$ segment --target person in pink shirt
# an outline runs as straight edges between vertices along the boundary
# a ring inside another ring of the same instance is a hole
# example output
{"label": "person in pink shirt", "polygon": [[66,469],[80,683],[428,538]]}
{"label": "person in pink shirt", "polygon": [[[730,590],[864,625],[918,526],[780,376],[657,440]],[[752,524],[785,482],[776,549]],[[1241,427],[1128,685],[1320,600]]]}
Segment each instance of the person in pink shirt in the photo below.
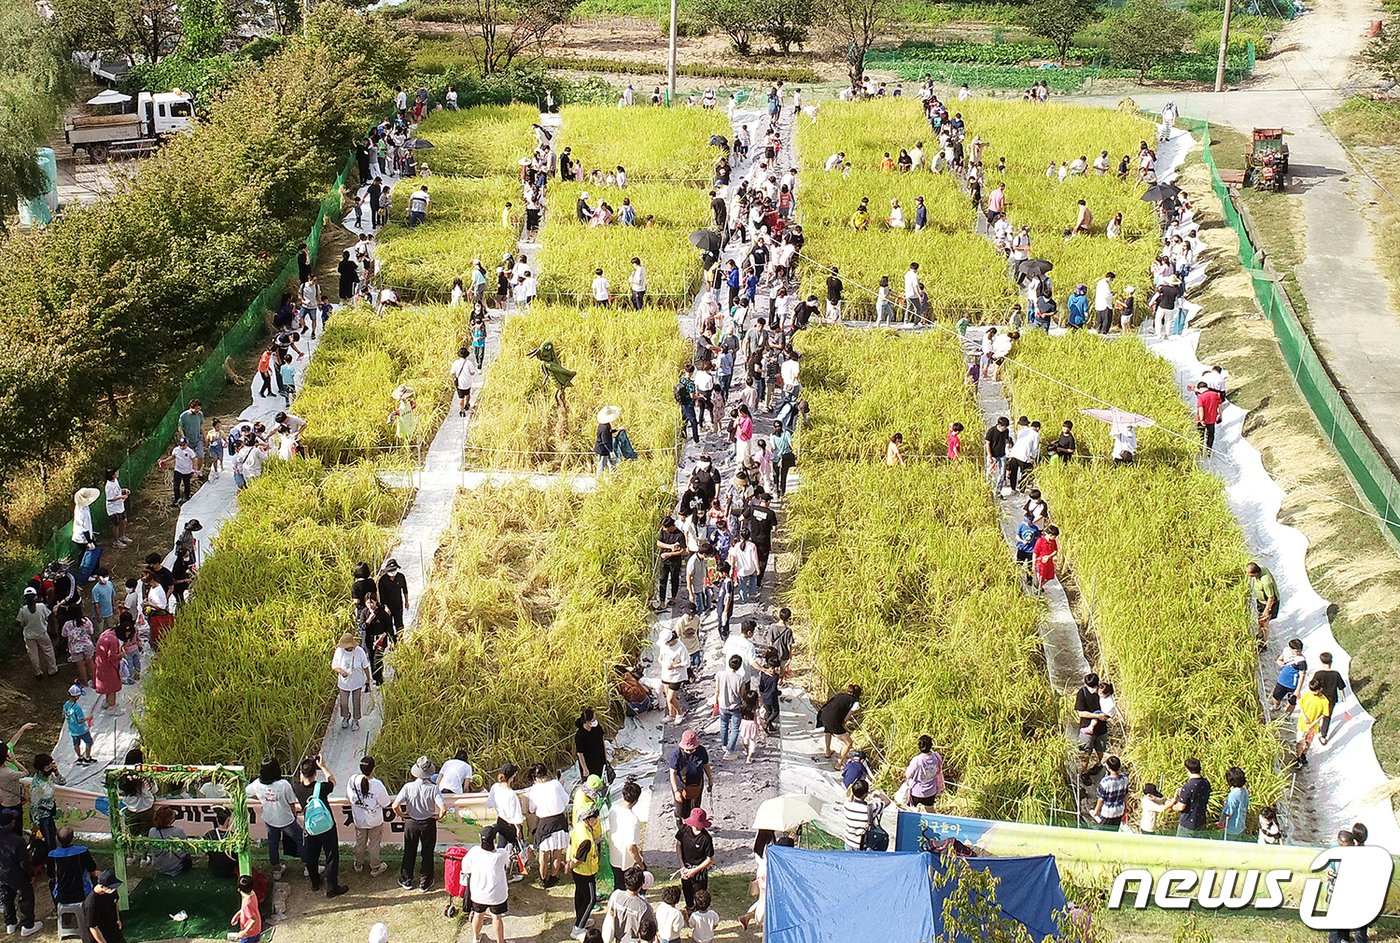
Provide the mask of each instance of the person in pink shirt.
{"label": "person in pink shirt", "polygon": [[947,458],[951,461],[956,461],[960,459],[962,446],[960,434],[963,430],[963,424],[955,422],[951,426],[947,438]]}
{"label": "person in pink shirt", "polygon": [[238,878],[237,887],[240,894],[241,901],[239,910],[230,921],[231,925],[238,927],[237,931],[228,934],[228,939],[234,943],[258,943],[262,935],[262,920],[259,910],[258,899],[254,889],[253,880],[250,875],[243,875]]}
{"label": "person in pink shirt", "polygon": [[753,436],[753,420],[749,408],[741,404],[738,408],[738,418],[735,425],[735,454],[736,464],[741,470],[745,465],[750,457],[751,443]]}

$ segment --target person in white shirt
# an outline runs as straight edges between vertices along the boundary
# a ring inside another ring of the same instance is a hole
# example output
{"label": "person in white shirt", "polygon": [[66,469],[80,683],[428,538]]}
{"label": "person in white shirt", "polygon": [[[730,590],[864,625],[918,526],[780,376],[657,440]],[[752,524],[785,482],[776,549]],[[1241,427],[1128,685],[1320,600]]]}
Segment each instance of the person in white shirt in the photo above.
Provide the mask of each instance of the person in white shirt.
{"label": "person in white shirt", "polygon": [[467,759],[469,753],[464,749],[459,749],[453,757],[445,761],[441,766],[437,781],[438,786],[443,793],[460,794],[467,792],[473,777],[473,770]]}
{"label": "person in white shirt", "polygon": [[459,416],[465,417],[471,406],[471,391],[480,373],[470,349],[464,346],[459,349],[457,358],[452,363],[450,371],[459,401]]}
{"label": "person in white shirt", "polygon": [[426,221],[426,214],[430,201],[427,185],[423,184],[410,196],[409,203],[408,226],[415,226]]}
{"label": "person in white shirt", "polygon": [[[497,781],[488,789],[487,809],[496,813],[495,825],[499,844],[506,846],[519,846],[523,832],[524,815],[519,796],[515,790],[514,779],[518,772],[518,768],[514,764],[506,763],[497,774]],[[514,874],[510,880],[515,881],[523,879],[523,874]]]}
{"label": "person in white shirt", "polygon": [[917,169],[921,167],[923,163],[925,155],[923,148],[923,142],[919,141],[909,153],[911,161],[911,169]]}
{"label": "person in white shirt", "polygon": [[529,270],[525,269],[522,274],[516,282],[513,290],[515,303],[520,310],[527,313],[531,304],[537,293],[538,280],[533,276]]}
{"label": "person in white shirt", "polygon": [[458,94],[454,87],[449,87],[445,95],[446,105],[448,109],[454,111],[458,110]]}
{"label": "person in white shirt", "polygon": [[[168,464],[173,464],[172,493],[171,507],[175,507],[191,498],[190,484],[198,468],[198,455],[189,445],[186,439],[182,437],[172,451],[168,461],[163,460],[160,464],[163,469]],[[183,487],[183,498],[180,496]]]}
{"label": "person in white shirt", "polygon": [[677,724],[683,723],[685,719],[679,698],[680,689],[689,678],[690,652],[675,629],[666,629],[663,641],[657,647],[656,663],[663,683],[669,722]]}
{"label": "person in white shirt", "polygon": [[403,88],[399,88],[396,94],[395,103],[396,101],[396,110],[401,112],[407,109],[407,94]]}
{"label": "person in white shirt", "polygon": [[1110,427],[1113,444],[1111,457],[1115,463],[1130,464],[1134,461],[1134,457],[1136,450],[1136,435],[1134,427],[1126,424],[1115,424]]}
{"label": "person in white shirt", "polygon": [[629,278],[629,286],[631,294],[631,302],[634,310],[641,310],[645,303],[646,285],[646,270],[639,257],[633,257],[631,261],[633,268]]}
{"label": "person in white shirt", "polygon": [[592,294],[595,304],[601,306],[607,306],[611,299],[611,286],[609,280],[603,275],[603,269],[599,268],[595,270],[595,276],[592,282]]}
{"label": "person in white shirt", "polygon": [[1103,150],[1099,156],[1094,159],[1093,166],[1096,175],[1103,175],[1107,173],[1110,168],[1110,162],[1107,150]]}
{"label": "person in white shirt", "polygon": [[369,660],[356,634],[347,632],[341,638],[332,657],[331,668],[337,679],[339,712],[341,716],[341,728],[359,729],[362,714],[361,707],[361,695],[370,690]]}
{"label": "person in white shirt", "polygon": [[610,809],[606,825],[610,864],[612,869],[615,887],[623,887],[623,874],[630,869],[645,867],[640,842],[641,822],[633,808],[641,796],[641,787],[636,781],[628,780],[622,788],[621,802]]}
{"label": "person in white shirt", "polygon": [[829,156],[823,164],[825,171],[833,171],[838,169],[845,163],[845,156],[844,152],[838,152]]}
{"label": "person in white shirt", "polygon": [[360,776],[352,777],[347,787],[347,797],[350,804],[355,832],[354,869],[358,872],[369,866],[371,876],[377,876],[387,870],[388,865],[381,862],[380,851],[385,822],[384,811],[390,807],[392,801],[383,782],[372,776],[376,763],[372,757],[364,757],[360,762]]}
{"label": "person in white shirt", "polygon": [[1112,283],[1116,277],[1114,272],[1110,271],[1096,283],[1094,305],[1096,316],[1096,329],[1100,334],[1107,335],[1111,329],[1113,306]]}
{"label": "person in white shirt", "polygon": [[281,860],[283,838],[287,839],[295,848],[299,858],[303,841],[303,832],[295,816],[300,807],[290,783],[282,775],[280,764],[275,758],[263,762],[257,779],[247,784],[245,791],[248,799],[260,804],[259,815],[266,828],[269,864],[272,869],[272,879],[277,882],[283,877],[284,871]]}
{"label": "person in white shirt", "polygon": [[488,825],[481,830],[479,845],[469,849],[462,863],[462,871],[468,875],[468,896],[471,902],[473,938],[480,940],[487,913],[491,914],[497,943],[505,943],[504,917],[508,910],[508,874],[511,855],[509,850],[497,847],[498,834],[496,828]]}
{"label": "person in white shirt", "polygon": [[759,664],[756,645],[753,640],[757,625],[753,618],[743,620],[740,633],[731,633],[724,643],[722,649],[722,658],[726,663],[732,655],[738,655],[743,661],[741,673],[746,680],[755,678]]}
{"label": "person in white shirt", "polygon": [[1040,437],[1040,422],[1029,422],[1028,417],[1022,416],[1018,421],[1019,428],[1015,439],[1007,454],[1007,485],[1012,490],[1016,489],[1020,475],[1031,468],[1039,457]]}
{"label": "person in white shirt", "polygon": [[904,275],[905,320],[912,322],[916,321],[918,312],[919,262],[911,262]]}
{"label": "person in white shirt", "polygon": [[126,522],[126,502],[129,496],[129,490],[124,488],[119,479],[119,468],[110,468],[104,487],[105,505],[108,518],[113,527],[113,543],[120,547],[128,546],[132,541],[125,536]]}

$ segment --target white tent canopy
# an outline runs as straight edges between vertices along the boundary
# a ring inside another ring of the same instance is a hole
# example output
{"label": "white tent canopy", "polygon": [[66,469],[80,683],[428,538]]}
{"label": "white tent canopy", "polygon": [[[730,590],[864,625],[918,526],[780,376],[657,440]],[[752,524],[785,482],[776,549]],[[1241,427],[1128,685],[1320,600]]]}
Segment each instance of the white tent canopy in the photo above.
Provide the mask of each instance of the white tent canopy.
{"label": "white tent canopy", "polygon": [[87,104],[97,106],[105,105],[124,104],[132,100],[131,96],[124,94],[113,89],[108,89],[103,91],[93,98],[87,101]]}

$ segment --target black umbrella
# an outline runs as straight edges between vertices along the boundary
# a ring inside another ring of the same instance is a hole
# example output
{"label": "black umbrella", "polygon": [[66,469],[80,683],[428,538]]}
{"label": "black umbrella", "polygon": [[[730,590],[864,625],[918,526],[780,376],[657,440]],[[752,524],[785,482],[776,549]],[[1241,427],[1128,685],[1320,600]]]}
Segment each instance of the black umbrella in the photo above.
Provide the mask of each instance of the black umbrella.
{"label": "black umbrella", "polygon": [[1140,198],[1142,201],[1154,203],[1173,199],[1182,192],[1180,188],[1170,183],[1158,183],[1149,187]]}
{"label": "black umbrella", "polygon": [[415,137],[408,140],[405,148],[414,150],[419,149],[428,149],[436,147],[433,143],[425,139]]}
{"label": "black umbrella", "polygon": [[730,145],[725,136],[717,134],[711,134],[708,145],[720,148],[724,150],[730,150]]}
{"label": "black umbrella", "polygon": [[690,242],[704,253],[717,258],[720,252],[722,244],[720,235],[710,230],[693,231],[690,237]]}
{"label": "black umbrella", "polygon": [[1017,263],[1015,273],[1018,280],[1028,278],[1041,276],[1053,269],[1053,264],[1047,260],[1039,259],[1028,259]]}

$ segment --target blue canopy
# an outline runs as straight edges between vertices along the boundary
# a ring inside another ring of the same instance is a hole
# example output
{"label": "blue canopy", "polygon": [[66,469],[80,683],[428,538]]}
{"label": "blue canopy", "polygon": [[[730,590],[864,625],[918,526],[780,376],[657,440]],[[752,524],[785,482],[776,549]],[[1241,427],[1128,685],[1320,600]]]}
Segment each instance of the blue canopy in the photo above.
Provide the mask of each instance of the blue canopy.
{"label": "blue canopy", "polygon": [[[769,845],[766,851],[767,871],[765,931],[766,943],[849,943],[853,940],[880,938],[910,943],[930,941],[942,930],[942,905],[951,888],[935,889],[932,876],[943,871],[943,859],[928,852],[892,852],[812,851]],[[1023,924],[1036,940],[1057,937],[1056,913],[1067,907],[1054,858],[1048,855],[1035,857],[985,857],[964,859],[969,865],[999,877],[998,903],[1005,914]]]}

